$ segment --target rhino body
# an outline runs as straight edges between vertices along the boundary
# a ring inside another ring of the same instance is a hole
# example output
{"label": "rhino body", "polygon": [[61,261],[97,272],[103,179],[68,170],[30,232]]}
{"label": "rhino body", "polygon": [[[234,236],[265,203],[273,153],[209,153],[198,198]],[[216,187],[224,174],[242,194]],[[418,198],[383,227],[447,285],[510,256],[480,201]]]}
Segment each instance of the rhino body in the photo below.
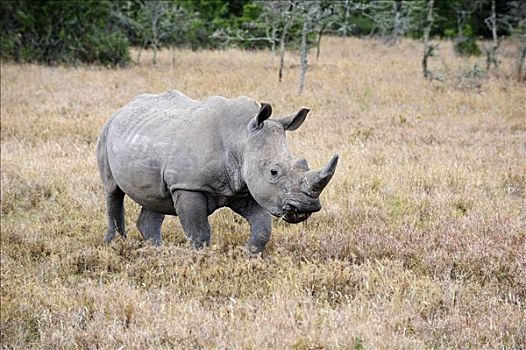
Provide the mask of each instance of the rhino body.
{"label": "rhino body", "polygon": [[207,217],[218,208],[229,207],[249,221],[252,233],[248,245],[251,252],[262,252],[270,237],[272,214],[293,223],[305,220],[312,212],[320,210],[319,194],[333,175],[337,161],[337,156],[320,172],[309,171],[307,163],[304,159],[297,160],[291,156],[286,143],[285,130],[293,130],[300,126],[309,109],[301,109],[298,113],[278,119],[270,119],[271,107],[246,97],[231,99],[215,96],[202,101],[196,101],[177,91],[171,91],[158,95],[146,94],[138,96],[113,115],[103,127],[97,146],[97,160],[105,191],[108,221],[107,242],[111,241],[117,232],[125,236],[123,199],[126,194],[142,207],[137,226],[144,238],[161,244],[161,226],[165,215],[177,215],[191,244],[197,248],[210,243],[210,228]]}

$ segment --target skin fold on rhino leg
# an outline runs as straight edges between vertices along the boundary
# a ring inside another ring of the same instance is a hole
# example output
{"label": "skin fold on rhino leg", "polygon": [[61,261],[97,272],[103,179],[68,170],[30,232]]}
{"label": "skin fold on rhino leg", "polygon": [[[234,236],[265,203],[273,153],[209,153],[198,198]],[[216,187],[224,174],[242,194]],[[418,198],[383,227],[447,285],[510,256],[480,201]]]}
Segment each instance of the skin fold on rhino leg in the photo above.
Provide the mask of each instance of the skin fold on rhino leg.
{"label": "skin fold on rhino leg", "polygon": [[271,216],[265,208],[261,207],[249,194],[249,196],[234,202],[229,205],[232,210],[246,219],[249,223],[251,227],[251,235],[247,245],[249,252],[253,254],[261,253],[265,248],[269,240],[270,240],[272,223]]}
{"label": "skin fold on rhino leg", "polygon": [[124,238],[126,238],[125,224],[124,213],[124,198],[125,194],[119,187],[115,186],[111,191],[106,190],[106,205],[108,221],[108,228],[107,233],[105,237],[105,242],[110,243],[115,236],[116,230]]}
{"label": "skin fold on rhino leg", "polygon": [[172,193],[172,195],[175,209],[186,235],[192,246],[197,249],[210,245],[211,228],[208,221],[208,209],[206,196],[201,192],[177,190]]}
{"label": "skin fold on rhino leg", "polygon": [[155,245],[159,245],[162,243],[161,232],[161,227],[165,217],[165,215],[148,210],[143,207],[142,208],[136,224],[137,227],[140,232],[145,240],[151,240]]}

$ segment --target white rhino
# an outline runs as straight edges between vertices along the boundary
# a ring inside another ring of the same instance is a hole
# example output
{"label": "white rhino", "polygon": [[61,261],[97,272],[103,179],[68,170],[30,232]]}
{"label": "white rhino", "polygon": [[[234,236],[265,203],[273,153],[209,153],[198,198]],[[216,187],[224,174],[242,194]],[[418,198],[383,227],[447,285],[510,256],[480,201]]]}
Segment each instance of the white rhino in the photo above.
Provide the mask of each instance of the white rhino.
{"label": "white rhino", "polygon": [[286,142],[285,131],[295,131],[304,121],[310,109],[303,108],[293,115],[270,120],[272,106],[246,97],[231,99],[215,96],[202,101],[196,101],[177,91],[170,91],[159,95],[145,94],[138,96],[113,115],[103,127],[97,144],[97,160],[105,191],[108,222],[108,230],[104,240],[109,243],[118,231],[125,238],[124,199],[125,194],[143,207],[136,224],[142,235],[156,244],[161,244],[161,226],[165,215],[178,215],[186,235],[193,247],[199,248],[210,243],[210,228],[207,217],[220,207],[228,207],[245,218],[251,224],[251,234],[248,244],[249,251],[256,253],[263,251],[271,235],[271,214],[291,223],[297,223],[307,219],[311,213],[321,210],[319,195],[334,174],[338,159],[336,154],[321,171],[310,171],[306,159],[295,159],[290,153]]}

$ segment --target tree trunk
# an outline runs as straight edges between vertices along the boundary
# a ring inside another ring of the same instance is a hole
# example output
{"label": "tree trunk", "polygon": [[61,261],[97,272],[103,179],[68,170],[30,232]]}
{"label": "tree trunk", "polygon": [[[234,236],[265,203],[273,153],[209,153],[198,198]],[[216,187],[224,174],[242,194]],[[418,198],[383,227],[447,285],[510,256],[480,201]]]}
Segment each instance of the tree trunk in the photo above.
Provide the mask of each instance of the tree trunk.
{"label": "tree trunk", "polygon": [[276,55],[276,42],[277,26],[273,23],[271,31],[271,63],[274,63]]}
{"label": "tree trunk", "polygon": [[155,43],[151,46],[153,46],[153,65],[156,65],[157,63],[157,43]]}
{"label": "tree trunk", "polygon": [[425,78],[431,78],[432,76],[431,72],[428,69],[428,58],[432,55],[434,48],[433,46],[429,44],[429,37],[431,29],[433,22],[433,8],[434,0],[427,0],[428,9],[424,31],[424,52],[423,56],[422,63],[423,74]]}
{"label": "tree trunk", "polygon": [[496,69],[498,67],[498,63],[497,50],[499,45],[497,33],[496,7],[495,0],[492,0],[491,7],[491,27],[493,42],[491,47],[486,54],[487,54],[487,70],[489,70],[492,64],[493,64]]}
{"label": "tree trunk", "polygon": [[288,33],[288,31],[292,22],[292,16],[288,16],[286,20],[280,40],[280,63],[278,75],[278,81],[281,82],[283,77],[284,59],[285,51],[285,47],[286,37]]}
{"label": "tree trunk", "polygon": [[152,20],[152,36],[153,56],[153,65],[157,65],[157,59],[158,39],[158,31],[157,24],[160,16],[161,15],[156,12],[153,17]]}
{"label": "tree trunk", "polygon": [[397,0],[393,2],[394,12],[394,22],[393,37],[391,41],[391,44],[398,44],[400,40],[400,38],[403,34],[402,24],[401,17],[402,2],[401,0]]}
{"label": "tree trunk", "polygon": [[344,5],[345,10],[344,14],[343,27],[342,35],[346,37],[348,34],[348,25],[349,9],[349,0],[345,0]]}
{"label": "tree trunk", "polygon": [[318,36],[316,46],[317,51],[316,52],[316,58],[317,62],[319,60],[320,52],[320,46],[323,32],[325,28],[325,25],[322,25],[318,32]]}
{"label": "tree trunk", "polygon": [[137,63],[140,64],[141,59],[141,55],[144,45],[141,45],[139,48],[139,50],[137,56]]}
{"label": "tree trunk", "polygon": [[497,31],[497,27],[496,22],[497,24],[496,17],[496,1],[494,0],[492,0],[492,12],[491,14],[492,30],[493,44],[496,46],[498,42]]}
{"label": "tree trunk", "polygon": [[307,19],[305,19],[303,25],[301,36],[301,46],[300,65],[299,88],[299,93],[303,92],[305,85],[305,76],[307,68],[308,63],[307,54],[307,42],[308,26]]}
{"label": "tree trunk", "polygon": [[526,72],[523,77],[523,73],[522,73],[525,60],[526,60],[526,43],[524,43],[522,47],[523,48],[518,49],[520,50],[520,55],[518,63],[518,69],[517,80],[518,82],[525,81],[526,81]]}

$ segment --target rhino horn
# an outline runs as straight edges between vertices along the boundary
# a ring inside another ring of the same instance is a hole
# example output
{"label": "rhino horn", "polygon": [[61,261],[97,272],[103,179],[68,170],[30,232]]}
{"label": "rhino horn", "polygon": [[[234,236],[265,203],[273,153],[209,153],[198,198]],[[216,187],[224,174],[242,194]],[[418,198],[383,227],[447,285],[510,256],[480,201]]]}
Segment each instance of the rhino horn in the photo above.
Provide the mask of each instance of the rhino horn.
{"label": "rhino horn", "polygon": [[316,171],[308,171],[306,175],[306,180],[309,192],[317,196],[319,196],[334,174],[338,161],[339,157],[336,153],[329,162],[323,169]]}
{"label": "rhino horn", "polygon": [[301,159],[296,160],[293,165],[294,168],[301,169],[305,171],[311,170],[309,168],[309,166],[307,160],[303,158],[299,158]]}

